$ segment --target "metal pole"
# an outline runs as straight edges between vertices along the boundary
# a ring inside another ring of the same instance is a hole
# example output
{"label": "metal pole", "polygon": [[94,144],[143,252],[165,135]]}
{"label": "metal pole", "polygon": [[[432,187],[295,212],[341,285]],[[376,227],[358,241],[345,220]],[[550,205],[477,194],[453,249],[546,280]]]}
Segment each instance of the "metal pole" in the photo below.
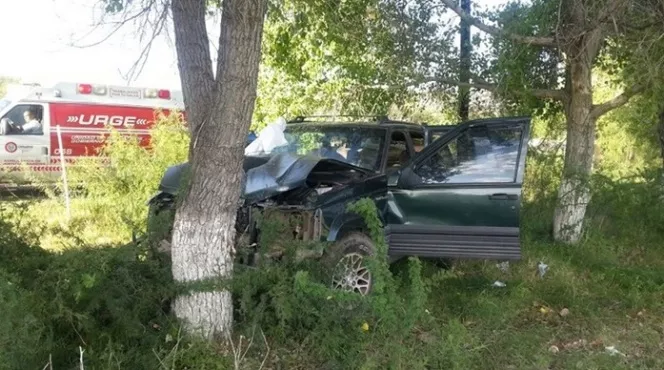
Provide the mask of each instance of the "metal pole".
{"label": "metal pole", "polygon": [[70,209],[70,201],[65,162],[63,146],[62,141],[61,130],[59,125],[57,125],[56,128],[58,138],[59,152],[61,164],[61,172],[64,186],[65,196],[65,200],[67,220],[69,220],[71,216]]}
{"label": "metal pole", "polygon": [[[463,83],[467,83],[470,81],[471,59],[472,44],[471,43],[471,31],[469,23],[462,19],[460,22],[460,62],[459,81]],[[469,120],[470,88],[466,87],[459,87],[459,118],[461,122]],[[471,0],[460,0],[460,6],[464,13],[470,15],[471,5]]]}

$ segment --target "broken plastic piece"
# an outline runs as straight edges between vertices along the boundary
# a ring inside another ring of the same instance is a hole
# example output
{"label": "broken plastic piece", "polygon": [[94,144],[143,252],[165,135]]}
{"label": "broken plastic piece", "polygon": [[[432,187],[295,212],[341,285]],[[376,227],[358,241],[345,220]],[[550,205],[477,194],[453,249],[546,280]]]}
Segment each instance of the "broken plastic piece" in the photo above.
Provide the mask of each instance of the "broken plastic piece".
{"label": "broken plastic piece", "polygon": [[499,281],[495,281],[492,286],[495,287],[506,287],[506,284],[503,282]]}
{"label": "broken plastic piece", "polygon": [[259,132],[258,137],[249,144],[245,149],[245,155],[255,156],[271,154],[274,149],[289,144],[285,137],[284,132],[287,122],[283,117],[279,117],[276,121],[270,124]]}
{"label": "broken plastic piece", "polygon": [[540,261],[538,264],[538,269],[540,278],[543,278],[544,276],[547,272],[549,268],[549,266]]}
{"label": "broken plastic piece", "polygon": [[607,346],[609,347],[605,347],[606,352],[610,354],[611,356],[620,355],[624,357],[626,356],[626,355],[622,353],[615,348],[615,346]]}

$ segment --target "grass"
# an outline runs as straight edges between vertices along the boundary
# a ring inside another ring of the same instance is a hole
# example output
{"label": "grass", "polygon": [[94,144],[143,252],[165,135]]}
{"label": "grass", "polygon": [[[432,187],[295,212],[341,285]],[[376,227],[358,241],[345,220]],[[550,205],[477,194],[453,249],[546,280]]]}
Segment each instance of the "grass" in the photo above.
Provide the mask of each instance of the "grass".
{"label": "grass", "polygon": [[[621,245],[607,245],[607,240],[601,240],[599,245],[588,242],[576,249],[545,243],[526,243],[524,260],[512,266],[507,274],[490,264],[460,266],[452,271],[436,276],[431,295],[432,309],[442,325],[460,325],[470,345],[471,368],[560,369],[580,368],[587,369],[651,369],[664,367],[664,273],[664,255],[650,255],[659,258],[643,263],[628,261]],[[542,259],[551,269],[541,279],[537,272],[537,264]],[[611,345],[627,356],[611,356],[605,349]],[[507,284],[504,288],[491,287],[493,280],[501,280]],[[566,315],[560,315],[563,310],[569,311]]]}
{"label": "grass", "polygon": [[[295,328],[302,318],[285,322],[292,327],[284,332],[290,339],[277,335],[277,320],[259,321],[259,328],[268,333],[265,342],[250,320],[240,320],[236,333],[254,338],[253,348],[244,360],[246,368],[257,368],[270,348],[266,364],[292,369],[332,368],[473,369],[647,369],[664,368],[664,247],[653,235],[643,234],[639,238],[614,236],[589,235],[581,245],[574,247],[558,245],[542,237],[547,232],[532,223],[523,239],[524,260],[510,264],[508,272],[503,272],[492,262],[458,262],[445,271],[430,261],[424,261],[421,278],[426,289],[425,318],[395,336],[386,335],[384,324],[369,318],[370,330],[359,337],[357,354],[329,353],[339,339],[315,325],[305,334]],[[198,344],[175,350],[176,323],[159,309],[160,294],[166,294],[168,284],[152,281],[158,274],[135,261],[136,247],[126,246],[121,253],[110,252],[119,249],[69,250],[53,256],[38,279],[45,287],[40,294],[50,298],[60,295],[67,314],[46,320],[38,316],[13,330],[57,329],[69,333],[70,357],[55,357],[61,363],[70,363],[78,358],[73,343],[88,344],[86,355],[92,357],[93,368],[127,368],[109,365],[113,359],[134,368],[136,363],[149,363],[161,368],[173,368],[169,364],[194,364],[200,368],[231,368],[234,361],[231,350]],[[140,288],[153,292],[148,306],[129,299]],[[391,267],[397,281],[407,280],[408,264],[404,262]],[[79,278],[76,287],[49,286],[44,279],[62,282],[72,276]],[[537,265],[541,260],[550,267],[544,277],[539,277]],[[336,322],[342,332],[358,331],[343,320]],[[81,333],[60,326],[66,317]],[[107,342],[98,348],[88,342],[90,337]],[[405,289],[400,294],[404,307],[410,305]],[[33,346],[40,341],[27,335],[24,341]],[[507,284],[503,288],[491,286],[496,279]],[[25,302],[13,300],[15,313]],[[149,327],[156,323],[164,327],[165,333]],[[120,319],[116,315],[134,312],[133,317]],[[608,347],[614,347],[620,354],[610,354]],[[30,271],[12,272],[25,277]],[[37,289],[28,284],[22,290]],[[110,318],[118,322],[103,322]],[[128,330],[136,325],[140,330]],[[344,364],[343,358],[353,358]]]}

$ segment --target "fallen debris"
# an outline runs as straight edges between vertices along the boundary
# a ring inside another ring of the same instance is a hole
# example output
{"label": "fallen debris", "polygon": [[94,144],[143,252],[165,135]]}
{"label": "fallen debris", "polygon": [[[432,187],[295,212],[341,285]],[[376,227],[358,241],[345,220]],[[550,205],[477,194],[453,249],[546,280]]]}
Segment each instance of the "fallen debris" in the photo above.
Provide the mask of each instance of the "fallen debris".
{"label": "fallen debris", "polygon": [[546,273],[548,272],[549,266],[540,261],[538,264],[538,270],[540,278],[543,278]]}
{"label": "fallen debris", "polygon": [[588,343],[586,339],[580,339],[572,342],[566,343],[563,345],[564,349],[569,350],[574,349],[578,349],[586,347]]}
{"label": "fallen debris", "polygon": [[506,287],[506,284],[503,282],[496,280],[498,281],[496,281],[491,285],[494,287],[498,287],[503,288],[501,287]]}
{"label": "fallen debris", "polygon": [[609,347],[605,347],[606,352],[610,355],[612,356],[619,355],[625,357],[626,357],[626,355],[622,353],[613,346],[607,346]]}

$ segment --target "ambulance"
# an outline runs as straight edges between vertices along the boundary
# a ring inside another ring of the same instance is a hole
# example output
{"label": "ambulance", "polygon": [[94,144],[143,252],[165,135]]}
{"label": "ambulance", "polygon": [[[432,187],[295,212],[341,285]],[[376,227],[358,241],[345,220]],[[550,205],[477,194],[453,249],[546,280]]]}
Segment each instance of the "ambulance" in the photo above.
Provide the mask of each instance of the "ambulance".
{"label": "ambulance", "polygon": [[53,180],[60,177],[63,157],[66,166],[75,165],[77,158],[95,156],[112,127],[121,134],[137,135],[142,145],[149,145],[150,132],[159,113],[168,114],[174,111],[185,113],[182,92],[167,89],[118,86],[100,84],[61,82],[47,88],[37,84],[27,84],[10,86],[6,95],[0,101],[0,187],[25,184],[36,177]]}

